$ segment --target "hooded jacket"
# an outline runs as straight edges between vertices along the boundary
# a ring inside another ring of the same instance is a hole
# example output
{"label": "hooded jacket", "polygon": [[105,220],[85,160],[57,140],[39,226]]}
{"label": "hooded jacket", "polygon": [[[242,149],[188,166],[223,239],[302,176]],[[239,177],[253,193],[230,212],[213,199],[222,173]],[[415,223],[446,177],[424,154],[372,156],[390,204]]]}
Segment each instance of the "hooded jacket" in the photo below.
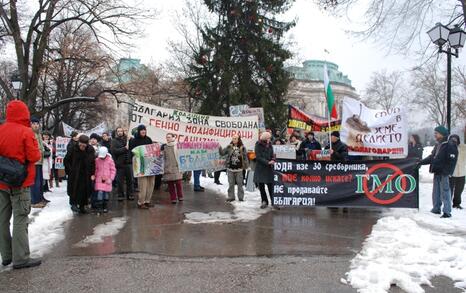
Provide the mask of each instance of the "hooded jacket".
{"label": "hooded jacket", "polygon": [[[38,142],[35,137],[34,133],[30,127],[30,114],[26,104],[20,101],[12,101],[7,105],[6,116],[6,122],[0,126],[0,156],[18,160],[23,165],[27,160],[28,164],[27,169],[28,175],[23,183],[22,187],[28,187],[34,184],[35,174],[35,163],[41,159],[41,154],[39,148]],[[5,190],[9,189],[7,185],[0,184],[0,189]]]}
{"label": "hooded jacket", "polygon": [[457,147],[455,143],[450,141],[445,138],[444,140],[436,144],[431,154],[427,158],[423,159],[420,163],[422,165],[430,164],[429,172],[434,174],[439,175],[448,176],[453,174],[458,157],[458,151]]}

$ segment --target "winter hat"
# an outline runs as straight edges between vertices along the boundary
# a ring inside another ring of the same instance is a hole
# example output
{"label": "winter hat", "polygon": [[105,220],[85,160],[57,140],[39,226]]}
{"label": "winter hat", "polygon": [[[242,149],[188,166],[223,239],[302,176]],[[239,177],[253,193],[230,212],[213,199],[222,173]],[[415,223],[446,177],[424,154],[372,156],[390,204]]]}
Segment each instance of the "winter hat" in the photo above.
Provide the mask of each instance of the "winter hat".
{"label": "winter hat", "polygon": [[107,156],[108,152],[108,151],[107,147],[102,146],[102,147],[99,148],[98,153],[98,157],[101,158],[105,158]]}
{"label": "winter hat", "polygon": [[340,134],[339,131],[333,131],[332,133],[331,131],[331,136],[333,136],[339,138],[340,138]]}
{"label": "winter hat", "polygon": [[72,130],[71,135],[72,138],[77,136],[79,133],[77,131],[73,131]]}
{"label": "winter hat", "polygon": [[433,130],[436,132],[437,132],[442,135],[442,136],[447,137],[449,133],[448,129],[441,125],[439,126],[438,126]]}
{"label": "winter hat", "polygon": [[137,127],[137,131],[139,132],[143,130],[146,130],[146,126],[142,124]]}
{"label": "winter hat", "polygon": [[40,122],[39,118],[32,116],[30,120],[31,123],[40,123]]}
{"label": "winter hat", "polygon": [[79,136],[79,142],[84,144],[88,144],[89,142],[89,137],[83,134]]}
{"label": "winter hat", "polygon": [[90,135],[90,139],[94,139],[99,140],[100,138],[98,134],[94,133],[93,133]]}

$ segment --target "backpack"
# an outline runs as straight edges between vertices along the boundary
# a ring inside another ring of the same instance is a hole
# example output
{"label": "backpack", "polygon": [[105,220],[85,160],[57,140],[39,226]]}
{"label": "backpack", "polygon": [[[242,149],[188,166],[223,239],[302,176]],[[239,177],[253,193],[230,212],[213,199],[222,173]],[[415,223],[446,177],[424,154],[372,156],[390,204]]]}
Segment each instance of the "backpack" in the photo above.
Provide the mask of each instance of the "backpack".
{"label": "backpack", "polygon": [[21,187],[25,180],[27,176],[27,164],[22,164],[17,160],[4,157],[0,156],[0,182],[10,187]]}

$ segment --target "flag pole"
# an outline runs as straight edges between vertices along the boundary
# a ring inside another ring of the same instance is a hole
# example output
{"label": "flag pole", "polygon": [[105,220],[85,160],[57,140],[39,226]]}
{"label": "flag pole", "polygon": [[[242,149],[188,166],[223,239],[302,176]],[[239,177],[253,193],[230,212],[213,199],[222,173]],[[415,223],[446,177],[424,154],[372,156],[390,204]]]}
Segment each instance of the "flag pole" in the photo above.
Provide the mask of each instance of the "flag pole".
{"label": "flag pole", "polygon": [[[333,150],[332,149],[331,132],[331,114],[328,108],[328,102],[327,91],[325,83],[325,80],[324,83],[324,94],[326,99],[328,120],[328,128],[327,130],[329,142],[329,151]],[[324,69],[326,74],[328,74],[326,57],[329,53],[330,52],[326,49],[324,49],[324,53],[326,53],[324,60]],[[330,84],[330,79],[329,82]]]}

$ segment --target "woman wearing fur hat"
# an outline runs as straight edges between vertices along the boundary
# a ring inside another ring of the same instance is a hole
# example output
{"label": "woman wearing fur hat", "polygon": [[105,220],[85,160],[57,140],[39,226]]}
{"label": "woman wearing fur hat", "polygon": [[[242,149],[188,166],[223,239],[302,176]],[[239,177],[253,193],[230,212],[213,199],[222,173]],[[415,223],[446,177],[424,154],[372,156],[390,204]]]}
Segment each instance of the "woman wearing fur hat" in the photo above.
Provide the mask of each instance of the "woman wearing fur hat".
{"label": "woman wearing fur hat", "polygon": [[72,150],[67,153],[64,159],[65,171],[68,176],[68,181],[67,190],[70,200],[71,209],[75,212],[85,213],[87,212],[85,208],[93,190],[93,183],[95,179],[95,152],[93,147],[89,145],[89,138],[85,135],[81,135],[78,140],[78,144],[74,146]]}

